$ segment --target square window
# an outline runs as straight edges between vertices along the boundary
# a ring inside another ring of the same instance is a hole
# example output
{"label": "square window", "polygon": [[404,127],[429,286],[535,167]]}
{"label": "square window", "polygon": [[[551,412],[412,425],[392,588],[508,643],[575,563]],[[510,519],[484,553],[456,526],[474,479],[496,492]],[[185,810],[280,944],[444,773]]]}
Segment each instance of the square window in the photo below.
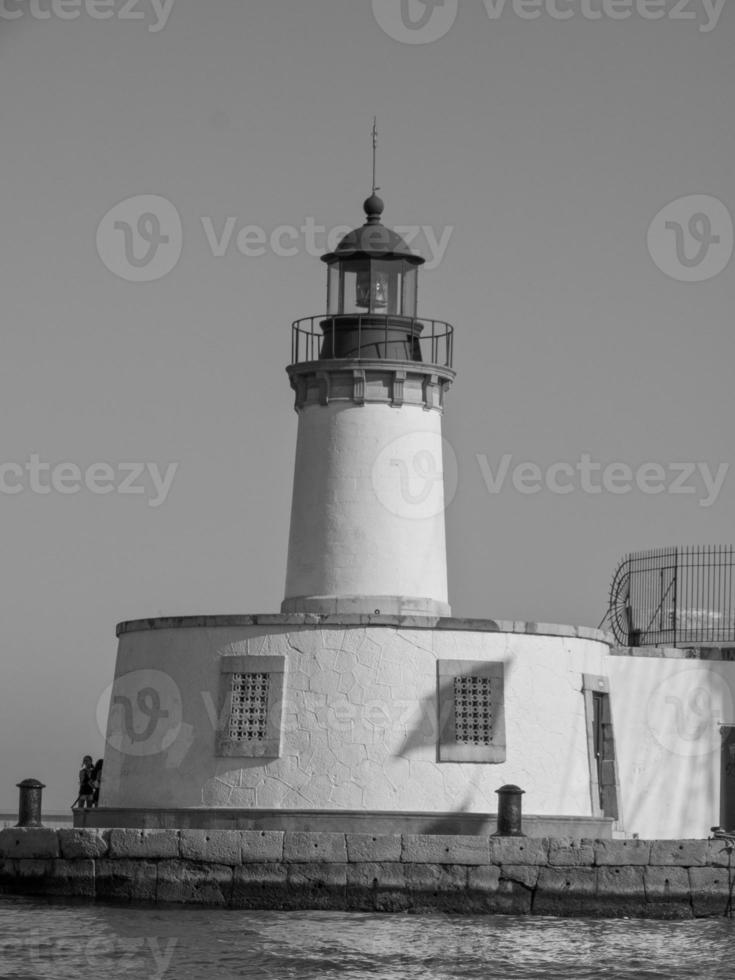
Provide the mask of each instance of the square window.
{"label": "square window", "polygon": [[229,724],[229,738],[236,740],[250,739],[261,740],[266,738],[267,731],[268,699],[270,684],[270,675],[266,673],[246,673],[236,672],[232,674],[230,719]]}
{"label": "square window", "polygon": [[491,679],[487,677],[467,676],[454,677],[455,741],[460,744],[475,745],[489,745],[492,741],[493,717],[491,695]]}
{"label": "square window", "polygon": [[216,738],[216,755],[227,757],[241,756],[246,757],[276,758],[280,756],[286,662],[285,657],[263,656],[226,656],[221,659],[220,727]]}
{"label": "square window", "polygon": [[504,666],[502,662],[465,661],[438,661],[438,695],[440,736],[438,750],[439,762],[477,762],[494,763],[506,761],[504,705]]}

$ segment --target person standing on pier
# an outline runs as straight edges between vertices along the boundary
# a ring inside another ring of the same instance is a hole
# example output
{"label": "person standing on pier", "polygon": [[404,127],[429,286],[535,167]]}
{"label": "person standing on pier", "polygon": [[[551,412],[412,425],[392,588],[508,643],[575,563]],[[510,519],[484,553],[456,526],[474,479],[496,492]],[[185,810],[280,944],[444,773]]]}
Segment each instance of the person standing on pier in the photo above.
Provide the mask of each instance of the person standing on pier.
{"label": "person standing on pier", "polygon": [[95,767],[91,756],[87,755],[83,759],[83,766],[79,773],[79,791],[77,803],[80,808],[91,808],[93,804],[95,785],[94,787]]}

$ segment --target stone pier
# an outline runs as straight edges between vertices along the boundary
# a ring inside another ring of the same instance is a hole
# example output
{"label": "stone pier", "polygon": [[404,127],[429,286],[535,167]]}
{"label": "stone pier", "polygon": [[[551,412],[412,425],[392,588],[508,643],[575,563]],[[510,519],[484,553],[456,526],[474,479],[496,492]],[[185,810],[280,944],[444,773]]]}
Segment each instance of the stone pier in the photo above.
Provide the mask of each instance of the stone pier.
{"label": "stone pier", "polygon": [[571,916],[680,918],[728,915],[735,878],[731,847],[723,840],[603,840],[560,838],[499,838],[471,835],[383,835],[254,830],[12,829],[0,831],[0,892],[103,902],[168,903],[255,909],[320,909],[393,912],[403,911],[478,914],[527,914]]}

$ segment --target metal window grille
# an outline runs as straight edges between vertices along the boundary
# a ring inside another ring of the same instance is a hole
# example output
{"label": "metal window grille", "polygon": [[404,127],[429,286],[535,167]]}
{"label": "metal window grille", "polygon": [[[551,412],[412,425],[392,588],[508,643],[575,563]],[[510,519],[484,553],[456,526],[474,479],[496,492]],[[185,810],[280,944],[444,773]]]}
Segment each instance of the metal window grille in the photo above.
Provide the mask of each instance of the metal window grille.
{"label": "metal window grille", "polygon": [[270,683],[269,673],[232,673],[231,708],[229,727],[229,737],[234,740],[261,740],[266,737]]}
{"label": "metal window grille", "polygon": [[493,736],[492,691],[492,679],[485,677],[462,676],[454,678],[455,738],[458,743],[469,745],[490,745]]}
{"label": "metal window grille", "polygon": [[630,554],[620,563],[613,578],[607,615],[616,639],[621,645],[634,647],[647,645],[670,646],[686,646],[702,644],[735,644],[735,549],[731,546],[696,546],[668,548]]}

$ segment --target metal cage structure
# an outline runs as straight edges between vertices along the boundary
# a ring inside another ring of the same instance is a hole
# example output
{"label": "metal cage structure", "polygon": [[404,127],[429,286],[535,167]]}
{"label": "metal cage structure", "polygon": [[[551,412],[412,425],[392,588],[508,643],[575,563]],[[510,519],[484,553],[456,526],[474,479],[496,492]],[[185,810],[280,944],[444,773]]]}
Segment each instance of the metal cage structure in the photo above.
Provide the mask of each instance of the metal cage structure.
{"label": "metal cage structure", "polygon": [[620,562],[613,576],[606,618],[618,643],[624,647],[661,646],[684,647],[704,645],[735,645],[735,582],[733,577],[734,549],[731,545],[713,545],[663,548],[629,554]]}

